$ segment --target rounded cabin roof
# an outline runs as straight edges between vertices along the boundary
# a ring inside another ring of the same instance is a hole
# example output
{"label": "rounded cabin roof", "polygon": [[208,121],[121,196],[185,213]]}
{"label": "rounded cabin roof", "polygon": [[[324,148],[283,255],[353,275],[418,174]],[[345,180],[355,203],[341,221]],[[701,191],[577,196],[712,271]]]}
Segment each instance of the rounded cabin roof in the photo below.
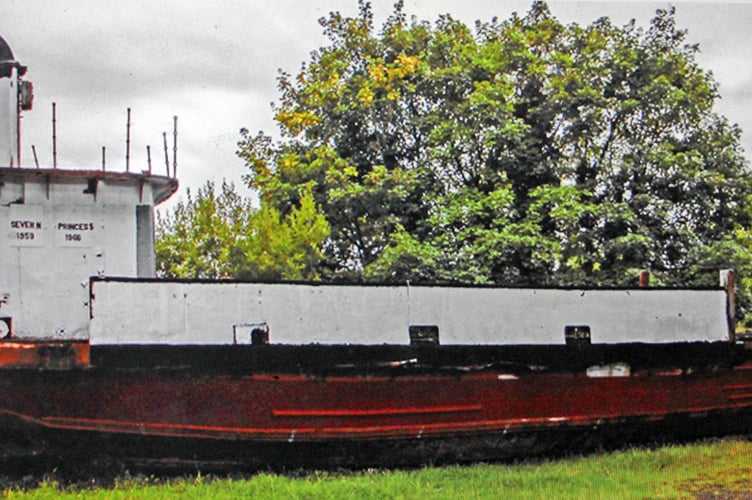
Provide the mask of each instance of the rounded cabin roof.
{"label": "rounded cabin roof", "polygon": [[10,77],[12,68],[18,68],[18,75],[23,75],[26,71],[27,68],[14,59],[15,57],[9,45],[1,35],[0,38],[0,77]]}

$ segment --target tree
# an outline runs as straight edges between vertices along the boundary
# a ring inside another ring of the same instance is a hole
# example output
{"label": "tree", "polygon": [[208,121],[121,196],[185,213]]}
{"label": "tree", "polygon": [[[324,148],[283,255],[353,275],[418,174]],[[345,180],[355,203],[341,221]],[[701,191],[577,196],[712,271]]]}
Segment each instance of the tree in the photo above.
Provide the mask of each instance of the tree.
{"label": "tree", "polygon": [[276,143],[262,133],[254,136],[244,131],[237,151],[250,168],[246,180],[260,191],[262,202],[288,214],[300,204],[299,186],[308,186],[331,226],[319,270],[328,279],[343,279],[483,282],[530,285],[625,285],[635,281],[639,269],[650,269],[662,284],[716,284],[717,255],[728,255],[731,261],[747,262],[738,254],[750,232],[750,173],[740,150],[740,129],[712,110],[719,90],[710,73],[697,66],[697,46],[686,44],[686,32],[675,27],[674,9],[659,10],[646,30],[631,22],[620,28],[604,17],[587,26],[560,24],[543,2],[534,2],[527,15],[476,23],[474,30],[445,14],[434,23],[407,19],[401,1],[377,33],[369,4],[361,1],[359,15],[351,19],[334,12],[320,21],[331,44],[316,50],[295,76],[282,72],[279,79],[280,99],[274,113],[283,135]]}
{"label": "tree", "polygon": [[319,247],[329,232],[328,223],[317,210],[310,192],[303,187],[299,199],[299,205],[283,217],[278,210],[269,206],[254,210],[249,199],[236,194],[233,185],[223,182],[220,192],[216,192],[214,184],[208,181],[199,191],[194,199],[188,191],[188,201],[177,205],[172,212],[158,216],[156,250],[159,275],[165,277],[214,279],[221,278],[252,279],[318,279],[317,264],[320,257]]}

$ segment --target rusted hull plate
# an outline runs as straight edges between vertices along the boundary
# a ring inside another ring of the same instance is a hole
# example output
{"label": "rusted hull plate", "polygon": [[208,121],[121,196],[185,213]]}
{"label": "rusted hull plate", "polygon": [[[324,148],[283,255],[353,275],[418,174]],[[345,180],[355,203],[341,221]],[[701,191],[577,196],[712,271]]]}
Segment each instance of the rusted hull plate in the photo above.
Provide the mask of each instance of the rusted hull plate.
{"label": "rusted hull plate", "polygon": [[25,443],[38,450],[33,453],[77,456],[105,452],[125,459],[231,461],[248,465],[325,466],[366,466],[413,464],[507,458],[569,449],[577,451],[618,442],[671,439],[749,432],[752,409],[752,363],[745,362],[733,367],[707,368],[703,371],[661,368],[594,378],[582,372],[513,374],[497,370],[465,374],[417,374],[317,376],[286,373],[257,374],[234,370],[212,372],[180,365],[127,368],[99,367],[62,371],[36,370],[0,370],[0,394],[4,457],[20,453]]}
{"label": "rusted hull plate", "polygon": [[0,369],[26,369],[59,370],[88,367],[90,362],[90,348],[87,340],[50,340],[36,341],[9,340],[0,340]]}
{"label": "rusted hull plate", "polygon": [[0,435],[4,444],[0,462],[25,457],[51,458],[84,464],[90,459],[106,456],[123,464],[154,468],[196,467],[202,470],[240,469],[249,470],[295,468],[349,468],[433,465],[487,461],[588,452],[598,449],[611,449],[629,444],[647,444],[677,442],[705,437],[750,432],[750,425],[743,422],[752,416],[751,410],[732,410],[695,414],[679,414],[656,420],[635,418],[621,419],[585,427],[564,425],[543,429],[522,429],[430,437],[362,440],[342,439],[317,441],[277,442],[258,440],[228,440],[80,431],[62,432],[50,429],[29,429],[23,434],[18,434],[19,425],[4,417],[5,426]]}

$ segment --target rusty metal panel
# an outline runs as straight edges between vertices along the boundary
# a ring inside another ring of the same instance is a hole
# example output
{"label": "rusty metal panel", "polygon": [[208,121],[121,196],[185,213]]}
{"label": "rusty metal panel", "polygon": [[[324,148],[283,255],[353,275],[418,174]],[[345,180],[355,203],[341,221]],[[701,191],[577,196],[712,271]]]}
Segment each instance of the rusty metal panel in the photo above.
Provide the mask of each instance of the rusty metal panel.
{"label": "rusty metal panel", "polygon": [[32,341],[23,342],[4,340],[0,342],[0,369],[12,369],[65,370],[87,367],[90,361],[89,345],[87,341]]}

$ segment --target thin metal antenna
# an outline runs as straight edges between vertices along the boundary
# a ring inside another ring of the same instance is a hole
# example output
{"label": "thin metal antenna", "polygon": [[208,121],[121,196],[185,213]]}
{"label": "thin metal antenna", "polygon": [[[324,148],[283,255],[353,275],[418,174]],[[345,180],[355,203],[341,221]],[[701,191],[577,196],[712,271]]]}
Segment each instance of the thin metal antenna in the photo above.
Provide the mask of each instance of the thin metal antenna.
{"label": "thin metal antenna", "polygon": [[35,145],[32,145],[31,148],[32,150],[35,163],[37,169],[39,169],[39,163],[36,150]]}
{"label": "thin metal antenna", "polygon": [[102,171],[105,171],[106,169],[106,147],[104,146],[102,146],[102,155],[101,159]]}
{"label": "thin metal antenna", "polygon": [[164,151],[165,159],[165,163],[167,175],[167,177],[170,177],[169,161],[168,148],[166,134],[166,132],[163,132]]}
{"label": "thin metal antenna", "polygon": [[53,168],[57,168],[57,159],[56,136],[56,104],[54,101],[52,104],[52,131],[53,153]]}
{"label": "thin metal antenna", "polygon": [[176,158],[177,150],[177,123],[178,117],[174,115],[173,120],[173,173],[173,177],[177,178],[177,162]]}
{"label": "thin metal antenna", "polygon": [[127,108],[127,125],[126,148],[126,172],[130,171],[129,167],[130,149],[130,138],[131,116],[131,108]]}
{"label": "thin metal antenna", "polygon": [[147,157],[148,169],[148,173],[151,174],[152,172],[152,165],[150,149],[150,145],[146,145]]}

